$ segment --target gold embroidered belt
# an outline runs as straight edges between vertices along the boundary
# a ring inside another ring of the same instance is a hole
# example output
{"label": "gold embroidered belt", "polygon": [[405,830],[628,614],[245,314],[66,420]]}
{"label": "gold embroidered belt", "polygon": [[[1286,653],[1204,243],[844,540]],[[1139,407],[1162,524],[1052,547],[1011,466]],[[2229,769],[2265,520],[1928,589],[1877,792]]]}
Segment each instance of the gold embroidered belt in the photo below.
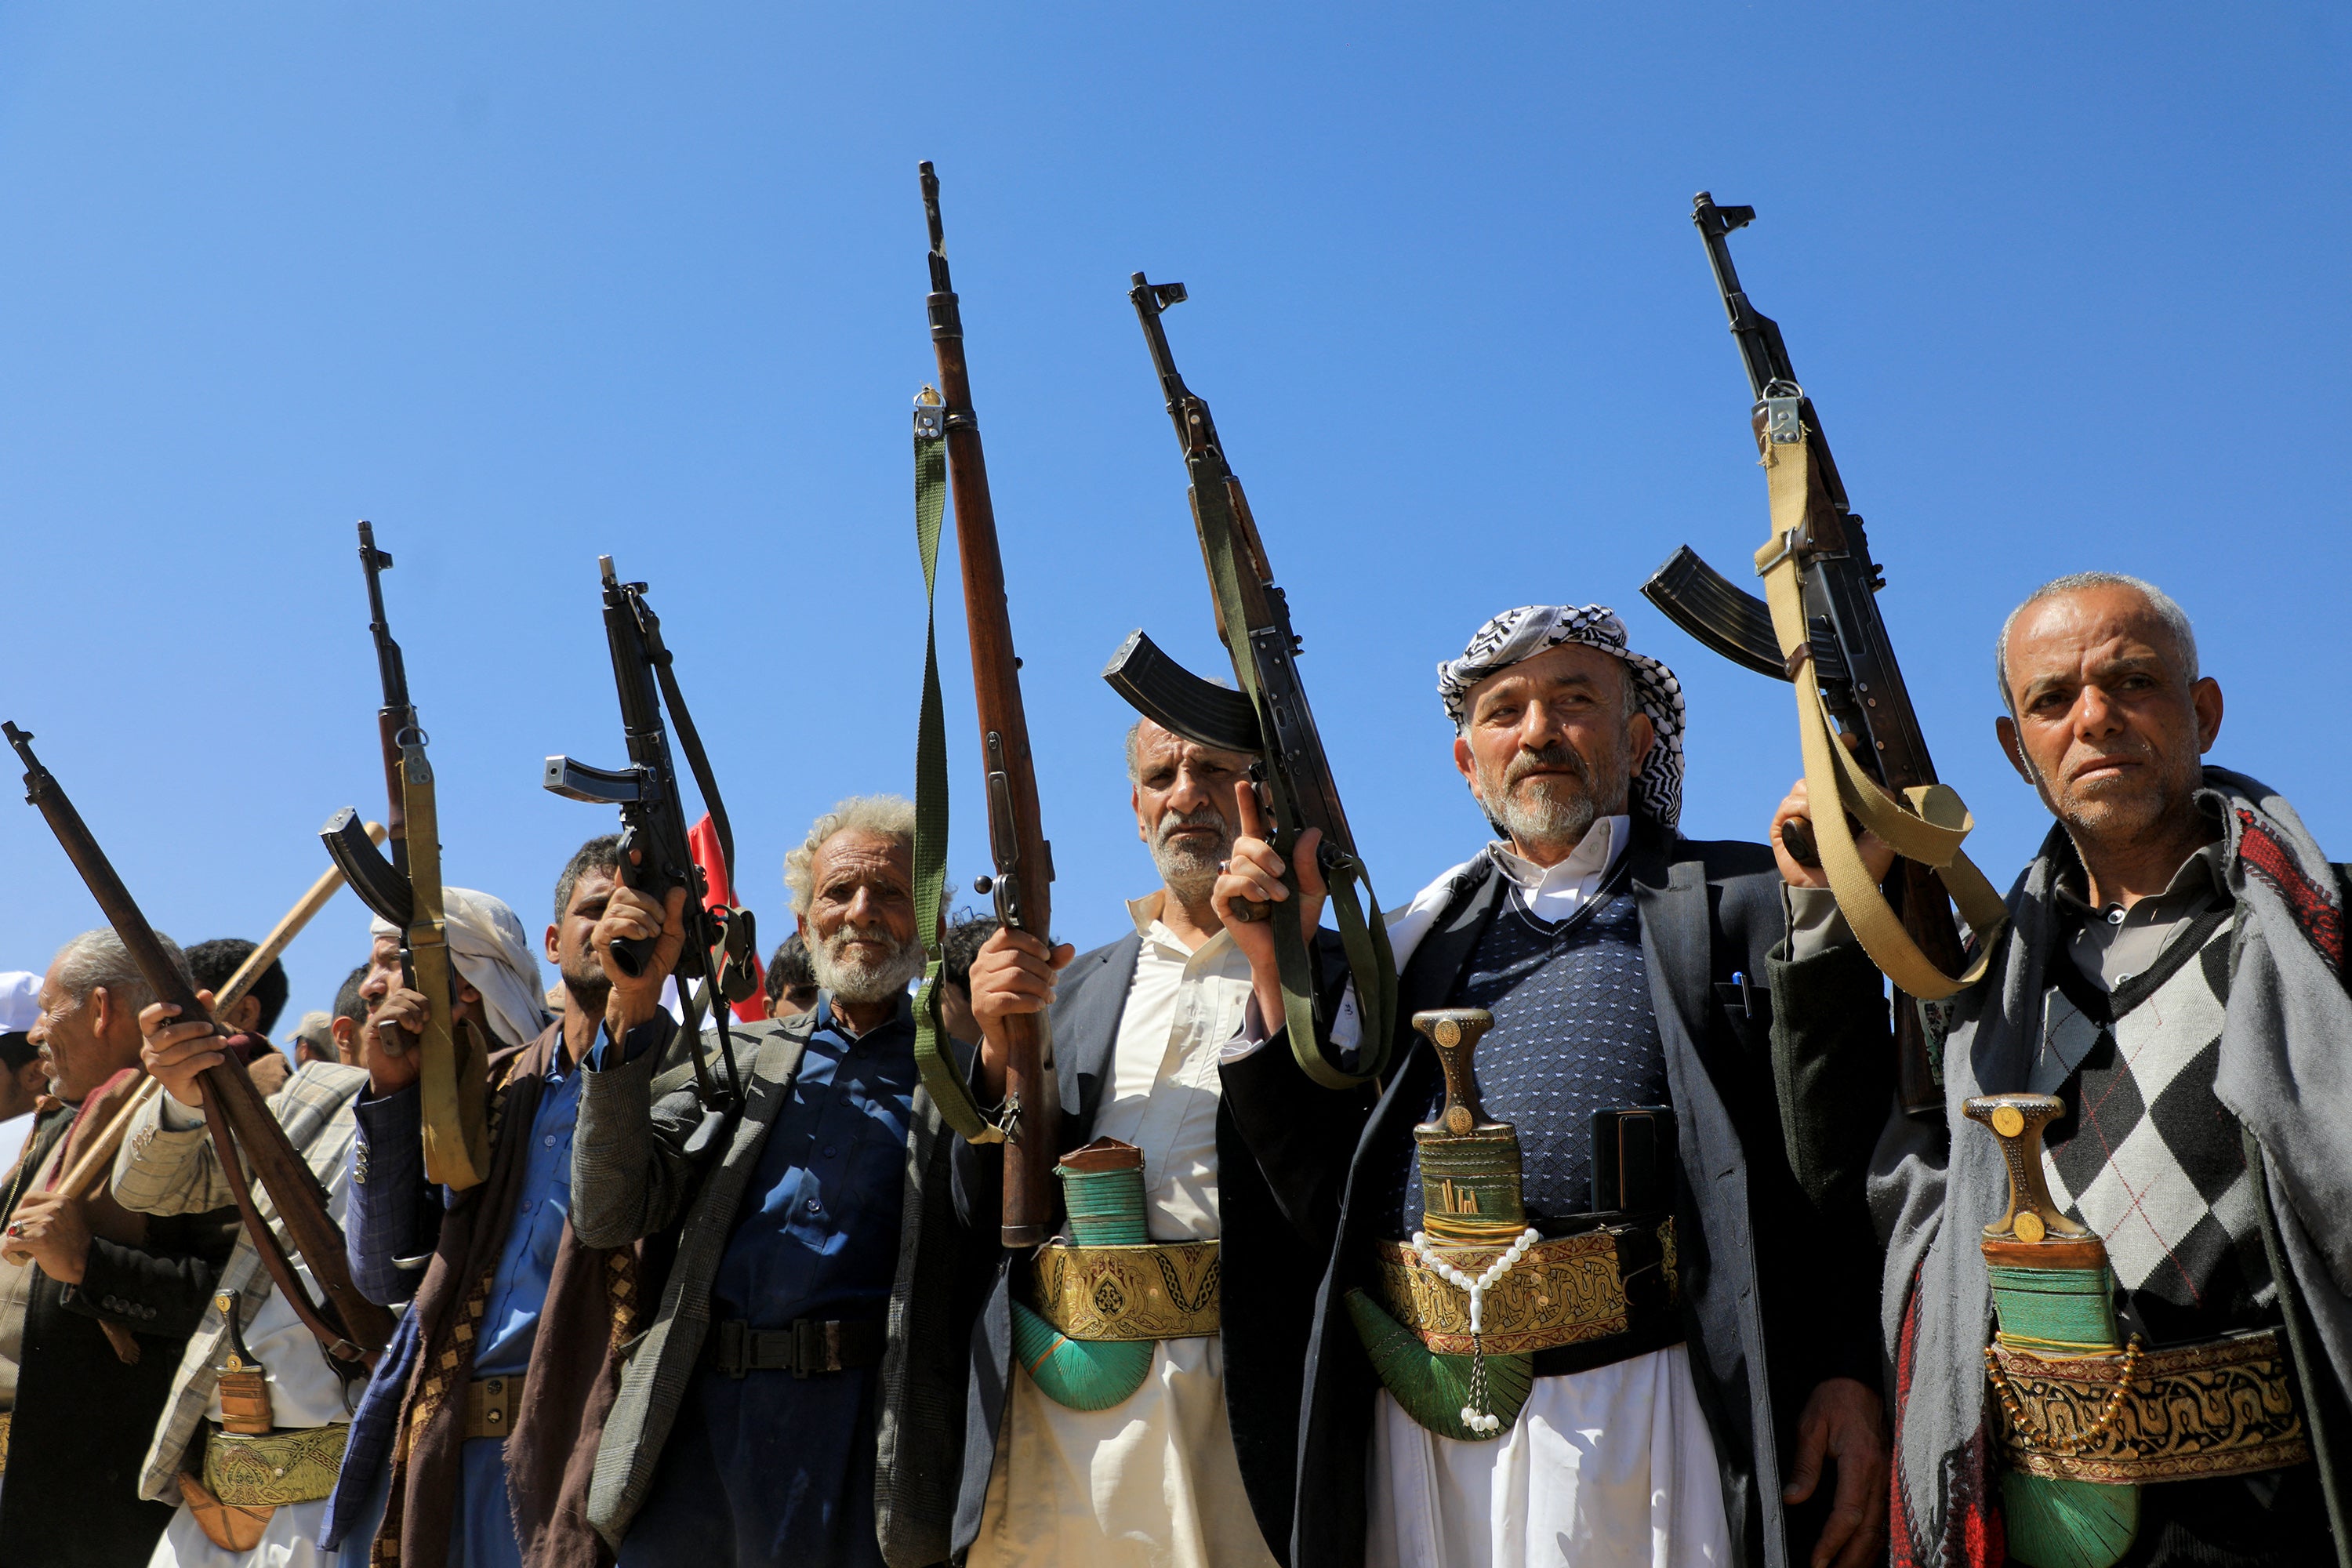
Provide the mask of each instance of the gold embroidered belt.
{"label": "gold embroidered belt", "polygon": [[205,1489],[223,1504],[234,1508],[268,1508],[317,1500],[332,1494],[350,1431],[348,1425],[337,1424],[249,1436],[215,1429],[206,1444],[202,1478]]}
{"label": "gold embroidered belt", "polygon": [[1216,1241],[1101,1246],[1048,1243],[1036,1254],[1033,1274],[1035,1310],[1068,1339],[1078,1341],[1150,1341],[1216,1335],[1220,1329],[1220,1254]]}
{"label": "gold embroidered belt", "polygon": [[[1482,1295],[1480,1348],[1486,1355],[1534,1353],[1624,1334],[1679,1304],[1673,1219],[1668,1217],[1638,1225],[1599,1228],[1538,1242]],[[1467,1293],[1427,1267],[1410,1243],[1384,1239],[1378,1243],[1375,1264],[1380,1291],[1391,1312],[1434,1353],[1469,1355],[1473,1352]],[[1632,1295],[1621,1257],[1620,1237],[1634,1244],[1626,1251],[1655,1251],[1664,1287]],[[1440,1255],[1449,1266],[1476,1279],[1507,1249],[1503,1246],[1447,1246]]]}
{"label": "gold embroidered belt", "polygon": [[10,1428],[13,1412],[0,1412],[0,1473],[5,1473],[7,1457]]}
{"label": "gold embroidered belt", "polygon": [[2239,1475],[2305,1462],[2314,1454],[2280,1331],[2273,1328],[2139,1353],[2132,1381],[2118,1394],[2123,1355],[2045,1356],[1996,1342],[1989,1357],[2001,1397],[1994,1401],[2007,1458],[2015,1468],[2040,1477],[2111,1484],[2134,1484]]}

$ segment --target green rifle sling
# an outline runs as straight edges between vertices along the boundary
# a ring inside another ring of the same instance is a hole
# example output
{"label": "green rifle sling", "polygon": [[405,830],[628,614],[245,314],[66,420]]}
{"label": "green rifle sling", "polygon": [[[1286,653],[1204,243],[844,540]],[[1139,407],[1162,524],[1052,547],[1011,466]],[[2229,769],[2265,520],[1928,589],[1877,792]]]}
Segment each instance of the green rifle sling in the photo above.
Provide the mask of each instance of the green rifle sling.
{"label": "green rifle sling", "polygon": [[916,830],[913,855],[917,928],[926,949],[926,966],[915,1005],[917,1034],[914,1050],[921,1079],[944,1121],[961,1136],[972,1142],[1001,1142],[1002,1131],[988,1121],[943,1045],[940,1010],[944,963],[940,921],[945,900],[945,875],[950,815],[943,703],[936,655],[936,576],[947,489],[945,437],[919,432],[914,437],[916,534],[926,586],[926,654],[919,714],[916,773]]}
{"label": "green rifle sling", "polygon": [[[1297,1063],[1311,1080],[1327,1089],[1349,1089],[1381,1074],[1391,1048],[1398,979],[1384,921],[1380,921],[1367,875],[1360,863],[1328,876],[1328,895],[1361,1015],[1360,1073],[1348,1074],[1331,1064],[1319,1047],[1315,1027],[1314,975],[1306,938],[1295,916],[1296,904],[1271,921],[1291,1047]],[[1242,599],[1234,536],[1235,521],[1223,475],[1201,456],[1188,459],[1195,509],[1221,621],[1228,638],[1247,638],[1251,626]],[[1231,644],[1232,664],[1257,718],[1261,735],[1270,742],[1277,732],[1267,699],[1258,681],[1255,664],[1244,647]],[[1277,825],[1299,820],[1283,768],[1265,769],[1273,818]],[[1282,878],[1297,898],[1297,868],[1286,862]]]}

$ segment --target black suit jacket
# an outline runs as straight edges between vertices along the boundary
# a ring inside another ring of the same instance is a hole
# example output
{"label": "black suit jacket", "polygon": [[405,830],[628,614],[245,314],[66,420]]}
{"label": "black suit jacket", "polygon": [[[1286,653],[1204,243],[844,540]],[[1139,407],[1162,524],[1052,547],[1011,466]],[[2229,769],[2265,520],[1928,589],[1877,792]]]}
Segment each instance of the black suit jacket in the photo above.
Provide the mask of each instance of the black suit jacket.
{"label": "black suit jacket", "polygon": [[[146,1244],[136,1247],[93,1237],[81,1283],[66,1286],[36,1270],[27,1308],[5,1475],[0,1479],[0,1563],[56,1568],[142,1568],[174,1510],[140,1500],[138,1489],[142,1466],[189,1336],[208,1307],[213,1282],[234,1243],[238,1218],[234,1207],[204,1215],[149,1217]],[[0,1223],[5,1222],[74,1119],[70,1107],[44,1115],[28,1138],[24,1156],[0,1203]],[[135,1364],[123,1363],[100,1325],[111,1322],[136,1334],[142,1354]]]}
{"label": "black suit jacket", "polygon": [[[1737,1563],[1777,1567],[1795,1560],[1787,1536],[1813,1540],[1812,1522],[1784,1520],[1780,1457],[1812,1386],[1831,1376],[1854,1376],[1875,1387],[1879,1363],[1874,1241],[1866,1228],[1826,1237],[1789,1169],[1774,1097],[1767,958],[1786,926],[1771,856],[1761,845],[1678,840],[1638,820],[1629,853],[1651,994],[1677,1117],[1681,1166],[1675,1212],[1685,1324],[1696,1389],[1715,1438]],[[1378,1383],[1341,1301],[1348,1289],[1369,1283],[1377,1199],[1362,1175],[1397,1123],[1421,1114],[1439,1077],[1433,1054],[1409,1027],[1413,1012],[1445,1005],[1499,901],[1503,882],[1484,857],[1465,872],[1401,977],[1396,1066],[1356,1145],[1338,1205],[1337,1244],[1318,1294],[1307,1366],[1292,1560],[1298,1568],[1354,1568],[1365,1552],[1367,1445]],[[1229,1097],[1241,1076],[1306,1080],[1280,1039],[1226,1071]],[[1248,1103],[1272,1100],[1272,1089],[1242,1097]],[[1881,1005],[1874,993],[1851,1005]]]}
{"label": "black suit jacket", "polygon": [[[1242,1479],[1270,1552],[1286,1563],[1293,1512],[1297,1421],[1313,1302],[1337,1213],[1337,1173],[1370,1102],[1370,1092],[1337,1093],[1316,1087],[1294,1068],[1295,1081],[1269,1080],[1244,1105],[1227,1077],[1216,1127],[1224,1397]],[[1141,935],[1132,934],[1076,958],[1058,982],[1051,1018],[1064,1152],[1088,1142],[1113,1072],[1116,1042],[1140,952]],[[1000,1253],[992,1293],[974,1327],[963,1479],[954,1539],[960,1553],[977,1538],[1011,1375],[1009,1259]],[[956,1151],[958,1203],[972,1230],[994,1236],[1000,1205],[1001,1145],[961,1143]],[[1337,937],[1325,931],[1320,955],[1328,970],[1336,963]],[[1320,1188],[1327,1197],[1319,1217],[1311,1194],[1296,1213],[1291,1204]]]}

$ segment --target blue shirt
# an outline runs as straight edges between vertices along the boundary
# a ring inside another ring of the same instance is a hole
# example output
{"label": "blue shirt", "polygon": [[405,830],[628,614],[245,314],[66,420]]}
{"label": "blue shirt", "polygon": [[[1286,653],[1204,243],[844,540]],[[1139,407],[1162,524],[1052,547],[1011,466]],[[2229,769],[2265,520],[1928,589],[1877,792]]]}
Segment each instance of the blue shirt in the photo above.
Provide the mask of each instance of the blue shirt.
{"label": "blue shirt", "polygon": [[[906,1147],[917,1080],[912,1010],[903,1000],[893,1020],[856,1037],[836,1022],[825,994],[788,1097],[778,1109],[713,1282],[710,1320],[780,1329],[798,1319],[877,1321],[885,1316],[897,1268]],[[797,1378],[785,1370],[752,1371],[739,1378],[705,1369],[688,1389],[649,1499],[621,1549],[622,1568],[717,1568],[789,1563],[796,1568],[880,1568],[875,1528],[874,1367]]]}
{"label": "blue shirt", "polygon": [[551,1064],[531,1125],[520,1194],[487,1301],[473,1373],[476,1378],[522,1373],[526,1370],[568,1215],[572,1184],[572,1150],[581,1093],[581,1073],[566,1066],[558,1051]]}

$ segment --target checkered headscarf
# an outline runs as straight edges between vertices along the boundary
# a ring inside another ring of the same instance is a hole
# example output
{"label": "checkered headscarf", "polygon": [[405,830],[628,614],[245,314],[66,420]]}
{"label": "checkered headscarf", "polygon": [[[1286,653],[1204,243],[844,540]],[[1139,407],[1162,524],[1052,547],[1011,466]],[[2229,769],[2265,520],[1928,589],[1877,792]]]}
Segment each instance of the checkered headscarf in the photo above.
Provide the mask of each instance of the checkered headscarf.
{"label": "checkered headscarf", "polygon": [[1458,732],[1465,726],[1468,692],[1486,678],[1562,643],[1574,642],[1599,648],[1624,662],[1641,709],[1652,721],[1656,737],[1631,789],[1634,806],[1671,831],[1678,821],[1684,765],[1682,736],[1685,726],[1685,705],[1679,680],[1665,664],[1628,648],[1626,627],[1608,606],[1591,604],[1581,607],[1532,605],[1502,612],[1477,629],[1460,658],[1438,665],[1438,690],[1446,712]]}

